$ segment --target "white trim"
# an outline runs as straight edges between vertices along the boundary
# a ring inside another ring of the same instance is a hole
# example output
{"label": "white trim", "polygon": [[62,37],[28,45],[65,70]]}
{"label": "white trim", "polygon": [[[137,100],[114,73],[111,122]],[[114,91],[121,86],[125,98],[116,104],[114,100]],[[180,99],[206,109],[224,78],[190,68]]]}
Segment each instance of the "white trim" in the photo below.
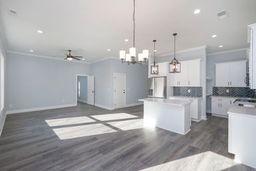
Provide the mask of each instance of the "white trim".
{"label": "white trim", "polygon": [[228,118],[228,115],[224,115],[212,113],[212,116],[224,118]]}
{"label": "white trim", "polygon": [[65,57],[53,56],[47,56],[34,54],[21,52],[9,50],[7,50],[7,54],[12,54],[16,55],[29,56],[41,58],[53,60],[56,60],[64,62],[78,63],[85,64],[89,64],[89,62],[85,61],[79,61],[75,60],[71,61],[67,61],[63,59]]}
{"label": "white trim", "polygon": [[106,58],[97,59],[89,63],[92,64],[100,62],[107,60],[113,59],[114,60],[119,60],[119,58],[111,57],[104,57]]}
{"label": "white trim", "polygon": [[140,105],[143,105],[143,102],[136,102],[138,103],[134,103],[126,105],[125,107],[132,107]]}
{"label": "white trim", "polygon": [[60,108],[73,107],[77,105],[78,104],[65,104],[63,105],[50,106],[42,107],[38,107],[26,109],[9,110],[5,113],[8,115],[9,114],[13,114],[24,113],[29,112],[40,111],[45,110],[56,109]]}
{"label": "white trim", "polygon": [[2,110],[0,113],[0,136],[1,136],[4,126],[6,117],[5,110]]}
{"label": "white trim", "polygon": [[101,108],[109,110],[114,110],[114,108],[113,107],[109,107],[104,105],[98,104],[95,103],[95,106]]}
{"label": "white trim", "polygon": [[236,52],[241,51],[248,50],[248,48],[239,48],[241,49],[237,49],[227,50],[219,52],[207,53],[207,56],[211,56],[223,54]]}
{"label": "white trim", "polygon": [[[183,50],[178,51],[176,52],[177,54],[182,53],[183,53],[199,50],[205,49],[208,47],[205,45],[197,47],[196,47]],[[169,55],[171,55],[175,52],[162,52],[164,53],[159,53],[158,52],[157,57],[162,58],[160,57],[165,57]]]}

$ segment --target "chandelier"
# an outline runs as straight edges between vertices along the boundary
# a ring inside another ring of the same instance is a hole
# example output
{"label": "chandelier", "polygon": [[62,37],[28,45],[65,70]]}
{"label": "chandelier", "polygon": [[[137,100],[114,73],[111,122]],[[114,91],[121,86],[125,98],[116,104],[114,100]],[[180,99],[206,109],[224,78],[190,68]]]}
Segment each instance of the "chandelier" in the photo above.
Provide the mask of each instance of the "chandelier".
{"label": "chandelier", "polygon": [[120,50],[119,52],[119,56],[121,60],[123,63],[125,62],[129,64],[132,63],[132,64],[141,63],[146,63],[148,59],[149,55],[149,50],[144,49],[142,52],[137,54],[136,52],[135,39],[136,41],[135,26],[135,0],[133,0],[133,32],[133,43],[131,48],[129,48],[129,52],[127,54],[125,50]]}
{"label": "chandelier", "polygon": [[172,73],[180,73],[181,71],[181,64],[176,58],[176,39],[177,33],[173,33],[174,41],[174,56],[172,60],[169,64],[169,72]]}

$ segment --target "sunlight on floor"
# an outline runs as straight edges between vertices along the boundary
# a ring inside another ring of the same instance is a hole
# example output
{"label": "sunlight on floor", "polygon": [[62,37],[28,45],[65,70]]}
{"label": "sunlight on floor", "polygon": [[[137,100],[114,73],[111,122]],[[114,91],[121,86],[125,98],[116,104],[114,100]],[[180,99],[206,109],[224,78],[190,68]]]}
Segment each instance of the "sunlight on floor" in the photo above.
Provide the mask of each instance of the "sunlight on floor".
{"label": "sunlight on floor", "polygon": [[132,119],[134,120],[120,121],[109,122],[107,123],[122,130],[126,131],[128,130],[139,129],[143,128],[143,119]]}
{"label": "sunlight on floor", "polygon": [[208,152],[205,152],[190,156],[182,158],[172,161],[159,165],[151,167],[141,170],[142,171],[166,171],[175,170],[190,171],[194,170],[199,171],[203,171],[207,170],[216,171],[223,170],[231,167],[237,165],[233,160],[224,156],[215,153],[210,151],[206,151]]}
{"label": "sunlight on floor", "polygon": [[125,113],[114,113],[116,114],[112,114],[96,115],[90,115],[96,119],[100,120],[101,121],[107,121],[114,120],[125,119],[138,118],[138,116],[133,115]]}
{"label": "sunlight on floor", "polygon": [[51,127],[56,126],[62,126],[67,125],[78,124],[89,123],[94,122],[96,121],[85,116],[81,116],[79,117],[70,117],[66,118],[52,119],[45,120],[47,124]]}
{"label": "sunlight on floor", "polygon": [[71,127],[57,128],[52,130],[56,133],[55,134],[60,138],[58,139],[64,140],[69,139],[82,137],[103,134],[116,132],[117,131],[109,127],[102,124],[90,124],[92,125],[88,125],[76,126]]}

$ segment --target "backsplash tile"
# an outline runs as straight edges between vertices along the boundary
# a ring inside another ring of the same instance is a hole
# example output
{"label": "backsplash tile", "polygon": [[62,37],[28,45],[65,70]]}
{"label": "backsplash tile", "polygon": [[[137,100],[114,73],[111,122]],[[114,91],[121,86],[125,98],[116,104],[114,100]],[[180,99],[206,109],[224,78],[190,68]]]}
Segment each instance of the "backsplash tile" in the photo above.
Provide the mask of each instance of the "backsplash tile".
{"label": "backsplash tile", "polygon": [[196,97],[202,97],[202,87],[173,87],[173,95],[176,96],[181,96]]}
{"label": "backsplash tile", "polygon": [[253,90],[247,87],[213,87],[213,95],[216,96],[223,96],[240,97],[247,97],[254,98],[256,97],[255,92],[255,90]]}

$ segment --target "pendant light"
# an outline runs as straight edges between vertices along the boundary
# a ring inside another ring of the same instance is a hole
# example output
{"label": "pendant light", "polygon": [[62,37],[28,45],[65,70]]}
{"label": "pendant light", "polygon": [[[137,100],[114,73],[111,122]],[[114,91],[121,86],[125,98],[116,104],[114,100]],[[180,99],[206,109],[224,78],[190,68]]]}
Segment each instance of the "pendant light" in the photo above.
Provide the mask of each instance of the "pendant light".
{"label": "pendant light", "polygon": [[[131,64],[140,63],[146,63],[148,59],[149,55],[149,51],[145,49],[141,52],[143,53],[139,53],[137,57],[137,52],[135,44],[136,37],[135,26],[135,4],[135,0],[133,0],[133,44],[131,48],[130,48],[128,53],[127,54],[125,50],[120,50],[119,53],[120,58],[122,62],[127,62],[128,64],[133,63]],[[138,60],[137,58],[138,56]]]}
{"label": "pendant light", "polygon": [[176,58],[176,39],[177,33],[173,33],[174,41],[174,56],[172,60],[169,64],[169,72],[172,73],[180,73],[181,71],[181,64]]}
{"label": "pendant light", "polygon": [[155,58],[156,49],[155,48],[156,40],[153,40],[154,49],[153,54],[154,61],[152,66],[151,64],[151,74],[153,75],[157,75],[159,72],[159,67],[160,66],[156,65]]}

